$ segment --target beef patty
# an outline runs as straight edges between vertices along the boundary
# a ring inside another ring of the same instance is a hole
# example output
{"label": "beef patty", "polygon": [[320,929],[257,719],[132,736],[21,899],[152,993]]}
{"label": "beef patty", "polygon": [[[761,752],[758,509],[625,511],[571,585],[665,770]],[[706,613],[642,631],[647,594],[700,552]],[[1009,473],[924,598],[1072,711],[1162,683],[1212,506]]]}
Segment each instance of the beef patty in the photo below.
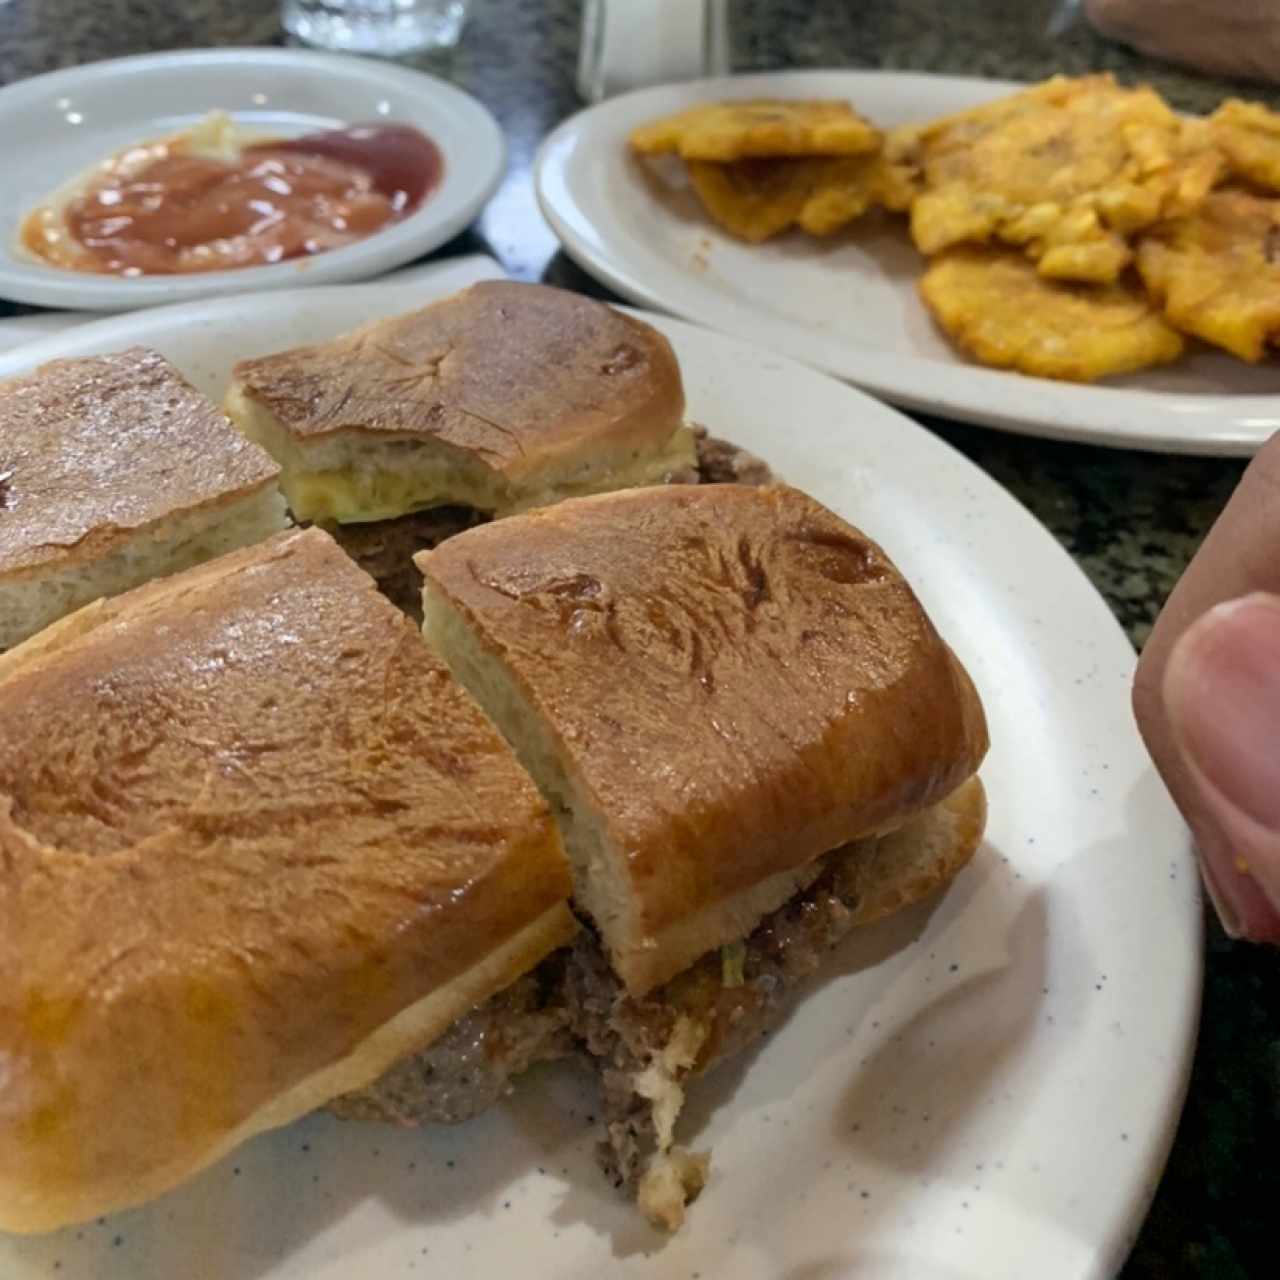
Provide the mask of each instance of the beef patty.
{"label": "beef patty", "polygon": [[691,1067],[671,1073],[674,1088],[766,1034],[784,1012],[786,995],[817,970],[823,957],[854,927],[861,894],[857,869],[873,839],[846,846],[818,862],[812,884],[764,919],[744,942],[709,954],[657,991],[639,999],[627,996],[592,930],[585,926],[573,946],[546,959],[539,967],[462,1018],[439,1041],[397,1065],[368,1087],[333,1100],[328,1109],[343,1118],[388,1121],[405,1125],[458,1122],[474,1116],[511,1091],[513,1079],[535,1063],[577,1054],[599,1075],[606,1132],[600,1147],[601,1165],[616,1185],[633,1187],[660,1141],[653,1099],[642,1092],[641,1077],[661,1058],[682,1020],[697,1029],[698,1053]]}
{"label": "beef patty", "polygon": [[[421,623],[422,576],[412,558],[419,551],[433,548],[448,538],[489,518],[468,507],[445,506],[382,521],[336,525],[329,530],[351,558],[375,579],[381,592],[403,611]],[[727,442],[710,436],[705,428],[694,427],[698,468],[672,477],[674,483],[766,483],[772,478],[768,466],[755,456]]]}

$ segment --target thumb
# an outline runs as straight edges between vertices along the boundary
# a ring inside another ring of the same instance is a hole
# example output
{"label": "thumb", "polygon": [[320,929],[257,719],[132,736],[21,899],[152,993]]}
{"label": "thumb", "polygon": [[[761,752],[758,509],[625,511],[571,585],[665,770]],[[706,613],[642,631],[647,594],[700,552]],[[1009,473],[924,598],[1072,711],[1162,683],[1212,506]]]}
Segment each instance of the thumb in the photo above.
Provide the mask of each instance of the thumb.
{"label": "thumb", "polygon": [[1163,683],[1164,701],[1175,740],[1194,785],[1183,806],[1199,848],[1206,885],[1228,932],[1258,940],[1280,941],[1280,596],[1258,593],[1219,604],[1202,615],[1178,640],[1170,654]]}

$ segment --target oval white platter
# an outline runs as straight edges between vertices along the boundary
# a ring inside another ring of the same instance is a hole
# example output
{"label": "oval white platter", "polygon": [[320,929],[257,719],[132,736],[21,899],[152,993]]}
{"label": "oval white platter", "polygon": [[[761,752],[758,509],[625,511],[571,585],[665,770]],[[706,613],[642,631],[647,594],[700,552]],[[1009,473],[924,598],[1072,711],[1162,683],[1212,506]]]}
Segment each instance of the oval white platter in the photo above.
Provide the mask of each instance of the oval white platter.
{"label": "oval white platter", "polygon": [[[0,1272],[9,1280],[91,1275],[103,1280],[156,1276],[201,1280],[373,1280],[414,1275],[596,1277],[869,1278],[876,1280],[1100,1280],[1118,1269],[1156,1185],[1180,1109],[1195,1032],[1200,984],[1200,906],[1188,837],[1142,749],[1127,708],[1134,654],[1105,604],[1053,538],[983,472],[904,416],[840,382],[758,349],[669,319],[647,317],[672,339],[685,375],[691,417],[763,456],[778,471],[884,543],[971,671],[988,707],[993,747],[982,772],[992,800],[989,835],[973,863],[939,901],[861,931],[836,953],[784,1026],[759,1049],[691,1088],[683,1135],[715,1153],[711,1183],[674,1239],[650,1229],[593,1168],[595,1099],[588,1081],[571,1068],[535,1072],[508,1102],[461,1128],[405,1131],[315,1117],[252,1142],[188,1185],[144,1208],[44,1238],[0,1237]],[[455,282],[346,287],[214,300],[98,321],[0,357],[0,377],[58,358],[151,343],[209,393],[220,397],[236,359],[328,336],[435,299]]]}
{"label": "oval white platter", "polygon": [[[505,144],[496,120],[478,101],[438,78],[383,62],[290,49],[245,48],[176,51],[97,62],[20,81],[0,90],[0,137],[5,139],[5,179],[0,185],[0,298],[61,309],[119,311],[236,292],[365,279],[427,253],[458,233],[473,220],[496,187],[505,164]],[[232,271],[128,279],[62,270],[33,261],[16,245],[20,222],[31,208],[75,176],[124,147],[186,128],[213,110],[227,110],[242,124],[276,136],[290,136],[352,124],[384,121],[412,125],[434,140],[445,161],[441,183],[413,214],[360,242],[312,257]]]}
{"label": "oval white platter", "polygon": [[1006,82],[914,73],[840,70],[767,73],[648,89],[614,98],[573,116],[550,135],[539,152],[534,173],[541,207],[570,257],[621,295],[806,361],[904,407],[1026,434],[1150,450],[1226,456],[1252,454],[1280,425],[1280,360],[1253,366],[1202,345],[1176,365],[1087,386],[979,367],[955,351],[934,325],[915,289],[923,262],[900,219],[873,216],[826,240],[795,232],[758,246],[740,242],[710,222],[674,167],[663,182],[627,150],[627,135],[637,125],[700,101],[748,97],[845,98],[881,126],[925,120],[970,107],[1024,87]]}

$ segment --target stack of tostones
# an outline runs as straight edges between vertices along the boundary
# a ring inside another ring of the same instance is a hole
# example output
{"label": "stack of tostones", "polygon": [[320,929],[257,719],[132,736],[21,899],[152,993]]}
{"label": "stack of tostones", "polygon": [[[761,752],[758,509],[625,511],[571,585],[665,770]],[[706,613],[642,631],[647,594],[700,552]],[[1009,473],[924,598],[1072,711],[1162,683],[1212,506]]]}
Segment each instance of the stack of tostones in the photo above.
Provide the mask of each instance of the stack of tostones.
{"label": "stack of tostones", "polygon": [[633,150],[645,155],[675,153],[687,162],[691,185],[710,216],[737,237],[757,244],[795,225],[814,235],[831,235],[867,210],[877,199],[882,134],[843,101],[747,100],[699,105],[634,130],[630,139]]}
{"label": "stack of tostones", "polygon": [[1206,121],[1181,119],[1151,88],[1122,89],[1109,74],[1072,79],[1057,77],[1022,93],[924,126],[896,130],[885,150],[900,183],[915,188],[909,211],[912,238],[922,253],[936,257],[921,280],[920,292],[938,324],[957,345],[981,363],[1051,378],[1090,381],[1176,360],[1185,348],[1176,319],[1163,315],[1132,274],[1135,236],[1168,220],[1192,217],[1227,171],[1225,160]]}
{"label": "stack of tostones", "polygon": [[1164,218],[1193,212],[1219,179],[1225,165],[1204,121],[1182,121],[1151,88],[1121,89],[1108,74],[1072,80],[1059,77],[1009,98],[921,127],[898,130],[889,149],[895,165],[918,190],[910,208],[912,236],[918,248],[929,256],[957,244],[999,241],[1022,249],[1046,278],[1111,284],[1133,257],[1127,236]]}
{"label": "stack of tostones", "polygon": [[698,106],[639,129],[630,138],[640,154],[677,153],[687,162],[692,185],[710,215],[734,235],[756,243],[795,226],[815,235],[830,235],[875,205],[909,214],[911,239],[929,261],[919,292],[939,325],[955,344],[981,363],[1045,377],[1086,382],[1176,360],[1190,334],[1252,362],[1280,343],[1280,197],[1280,134],[1280,115],[1259,104],[1230,99],[1207,119],[1180,117],[1151,87],[1123,88],[1109,74],[1055,78],[1016,94],[930,123],[900,126],[883,136],[845,102],[749,101]]}

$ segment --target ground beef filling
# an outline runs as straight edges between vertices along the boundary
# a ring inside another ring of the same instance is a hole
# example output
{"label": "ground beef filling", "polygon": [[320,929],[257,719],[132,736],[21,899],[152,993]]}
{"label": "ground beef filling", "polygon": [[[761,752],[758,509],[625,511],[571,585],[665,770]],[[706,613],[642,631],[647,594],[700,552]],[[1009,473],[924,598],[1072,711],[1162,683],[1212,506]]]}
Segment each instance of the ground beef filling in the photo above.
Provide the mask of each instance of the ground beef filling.
{"label": "ground beef filling", "polygon": [[327,1108],[343,1119],[390,1122],[408,1126],[430,1123],[460,1123],[480,1113],[512,1091],[513,1080],[536,1062],[564,1057],[575,1047],[568,1031],[568,1012],[563,1000],[562,957],[557,954],[461,1019],[427,1049],[398,1063],[370,1086],[334,1099]]}
{"label": "ground beef filling", "polygon": [[670,1041],[680,1020],[694,1023],[702,1043],[692,1069],[676,1078],[676,1085],[730,1057],[772,1029],[786,1011],[789,993],[817,971],[823,959],[853,928],[860,892],[856,869],[874,840],[848,845],[823,858],[816,880],[760,923],[744,943],[708,954],[659,990],[640,1000],[627,996],[593,935],[588,933],[571,949],[565,973],[565,997],[572,1034],[589,1056],[600,1079],[606,1132],[599,1151],[603,1169],[616,1185],[634,1188],[658,1145],[652,1101],[637,1091],[637,1079]]}
{"label": "ground beef filling", "polygon": [[[337,525],[329,528],[336,541],[361,568],[375,579],[380,591],[405,613],[422,623],[422,576],[412,559],[417,552],[434,548],[448,538],[489,519],[483,513],[463,506],[444,506],[383,521]],[[765,462],[730,443],[710,436],[704,427],[694,427],[698,470],[672,476],[673,483],[767,483],[772,477]]]}
{"label": "ground beef filling", "polygon": [[444,506],[383,521],[337,525],[330,530],[341,547],[377,584],[379,589],[390,601],[421,624],[423,575],[413,562],[413,556],[421,550],[433,548],[448,538],[485,521],[485,516],[469,507]]}
{"label": "ground beef filling", "polygon": [[511,1091],[514,1079],[534,1063],[577,1054],[600,1080],[605,1129],[599,1152],[602,1168],[616,1185],[634,1190],[658,1146],[653,1101],[636,1090],[638,1078],[664,1053],[682,1019],[697,1027],[701,1043],[696,1062],[675,1081],[677,1085],[730,1056],[770,1030],[785,1011],[787,994],[817,970],[824,956],[851,930],[859,895],[856,867],[870,842],[858,842],[826,856],[813,883],[765,919],[739,947],[712,952],[662,988],[642,999],[629,998],[614,974],[593,931],[585,927],[572,947],[546,959],[538,968],[476,1009],[426,1050],[402,1062],[365,1089],[334,1100],[329,1109],[343,1118],[389,1121],[406,1125],[459,1122],[477,1114]]}
{"label": "ground beef filling", "polygon": [[704,427],[694,426],[694,431],[697,459],[697,483],[734,483],[758,485],[770,483],[773,478],[771,470],[763,460],[734,444],[711,436]]}

